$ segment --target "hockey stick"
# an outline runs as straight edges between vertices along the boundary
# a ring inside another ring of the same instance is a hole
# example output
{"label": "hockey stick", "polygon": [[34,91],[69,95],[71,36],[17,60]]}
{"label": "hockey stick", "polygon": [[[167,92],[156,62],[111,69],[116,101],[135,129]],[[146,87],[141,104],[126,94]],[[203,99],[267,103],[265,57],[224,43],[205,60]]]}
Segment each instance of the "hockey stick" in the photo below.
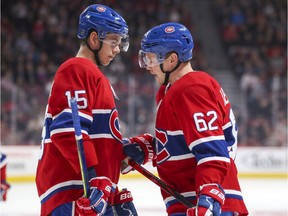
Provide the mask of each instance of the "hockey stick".
{"label": "hockey stick", "polygon": [[180,202],[184,205],[189,208],[191,208],[196,207],[188,201],[185,197],[174,189],[169,186],[164,182],[146,169],[140,165],[130,159],[126,158],[128,159],[124,161],[140,173],[157,185],[166,192],[177,199]]}
{"label": "hockey stick", "polygon": [[90,189],[89,182],[87,164],[86,166],[86,161],[84,153],[84,150],[82,137],[80,120],[78,111],[77,102],[76,98],[72,98],[70,101],[72,112],[73,124],[75,132],[75,136],[78,154],[81,172],[82,179],[84,191],[84,197],[89,197]]}

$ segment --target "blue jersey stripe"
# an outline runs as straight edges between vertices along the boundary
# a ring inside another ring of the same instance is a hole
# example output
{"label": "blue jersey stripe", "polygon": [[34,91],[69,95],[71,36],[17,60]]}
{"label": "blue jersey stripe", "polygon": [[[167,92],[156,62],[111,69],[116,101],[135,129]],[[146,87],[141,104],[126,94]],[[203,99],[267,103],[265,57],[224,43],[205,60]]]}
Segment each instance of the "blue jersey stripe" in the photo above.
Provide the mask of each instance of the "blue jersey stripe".
{"label": "blue jersey stripe", "polygon": [[213,140],[205,142],[204,142],[197,145],[192,148],[192,152],[195,156],[196,160],[199,161],[205,158],[211,157],[218,156],[229,158],[229,155],[227,149],[226,141],[224,140]]}

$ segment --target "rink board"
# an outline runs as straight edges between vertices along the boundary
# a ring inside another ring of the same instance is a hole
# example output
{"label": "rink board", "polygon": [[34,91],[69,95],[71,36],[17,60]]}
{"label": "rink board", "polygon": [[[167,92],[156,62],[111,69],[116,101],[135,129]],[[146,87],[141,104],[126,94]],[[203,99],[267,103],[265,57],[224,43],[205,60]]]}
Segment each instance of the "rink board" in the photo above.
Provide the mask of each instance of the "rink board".
{"label": "rink board", "polygon": [[[236,161],[240,178],[287,178],[287,148],[281,147],[242,147],[238,149]],[[35,180],[35,176],[36,172],[37,164],[40,152],[40,146],[1,146],[1,152],[7,154],[7,177],[10,182],[30,182]],[[120,177],[124,178],[144,178],[138,172],[134,171]],[[156,169],[150,165],[145,165],[146,170],[147,169],[156,175]]]}

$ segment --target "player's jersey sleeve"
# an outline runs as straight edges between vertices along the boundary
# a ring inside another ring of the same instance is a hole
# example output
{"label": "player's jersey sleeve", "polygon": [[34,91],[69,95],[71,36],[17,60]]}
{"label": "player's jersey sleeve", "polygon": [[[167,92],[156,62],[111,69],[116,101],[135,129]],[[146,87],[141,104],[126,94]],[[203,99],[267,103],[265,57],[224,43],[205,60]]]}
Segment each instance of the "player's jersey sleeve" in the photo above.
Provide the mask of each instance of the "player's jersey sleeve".
{"label": "player's jersey sleeve", "polygon": [[221,184],[226,176],[230,161],[224,134],[222,128],[224,124],[224,117],[223,115],[226,109],[222,110],[222,101],[220,93],[218,94],[220,87],[216,85],[216,86],[205,84],[198,83],[188,87],[181,91],[176,91],[177,95],[174,95],[173,100],[171,101],[175,115],[183,131],[186,142],[193,155],[194,155],[197,163],[195,184],[197,188],[203,184],[212,183],[216,183]]}
{"label": "player's jersey sleeve", "polygon": [[51,95],[49,99],[49,105],[48,112],[52,117],[50,124],[48,124],[50,133],[50,137],[53,142],[61,153],[69,162],[76,172],[79,173],[80,169],[77,151],[77,147],[75,143],[74,130],[71,110],[70,107],[70,99],[74,97],[78,98],[77,101],[83,137],[83,143],[85,151],[85,155],[88,167],[97,164],[97,156],[95,150],[88,134],[90,128],[92,123],[92,106],[94,102],[93,94],[90,93],[93,88],[97,87],[97,80],[83,69],[83,66],[76,64],[70,64],[60,70],[55,77],[54,83],[51,91]]}

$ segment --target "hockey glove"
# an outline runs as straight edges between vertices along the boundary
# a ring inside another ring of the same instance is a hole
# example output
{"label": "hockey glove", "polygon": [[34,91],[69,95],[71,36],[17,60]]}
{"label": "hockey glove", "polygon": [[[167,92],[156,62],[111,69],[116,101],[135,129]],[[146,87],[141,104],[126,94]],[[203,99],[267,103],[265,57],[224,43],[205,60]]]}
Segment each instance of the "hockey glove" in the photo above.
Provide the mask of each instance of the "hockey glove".
{"label": "hockey glove", "polygon": [[148,162],[152,161],[152,160],[154,156],[153,149],[154,141],[154,137],[150,134],[146,133],[135,137],[127,138],[123,139],[123,149],[125,154],[133,160],[139,164],[145,164]]}
{"label": "hockey glove", "polygon": [[1,192],[0,201],[6,201],[7,193],[8,189],[9,191],[10,186],[6,181],[2,181],[0,184],[0,190]]}
{"label": "hockey glove", "polygon": [[201,186],[199,190],[198,197],[197,207],[188,209],[187,212],[187,216],[220,216],[221,212],[221,207],[224,203],[225,199],[225,194],[223,190],[216,184],[206,184],[202,186]]}
{"label": "hockey glove", "polygon": [[76,210],[77,212],[80,216],[85,215],[94,216],[98,215],[97,212],[100,215],[104,214],[106,210],[108,204],[107,201],[110,196],[110,195],[112,188],[112,183],[108,178],[104,177],[97,177],[95,178],[94,178],[89,181],[90,187],[90,194],[89,198],[82,197],[77,200],[76,201]]}
{"label": "hockey glove", "polygon": [[133,201],[133,198],[131,192],[126,189],[126,188],[122,190],[122,191],[115,195],[114,202],[115,203],[114,208],[118,216],[136,216],[138,215],[134,205],[132,201]]}

